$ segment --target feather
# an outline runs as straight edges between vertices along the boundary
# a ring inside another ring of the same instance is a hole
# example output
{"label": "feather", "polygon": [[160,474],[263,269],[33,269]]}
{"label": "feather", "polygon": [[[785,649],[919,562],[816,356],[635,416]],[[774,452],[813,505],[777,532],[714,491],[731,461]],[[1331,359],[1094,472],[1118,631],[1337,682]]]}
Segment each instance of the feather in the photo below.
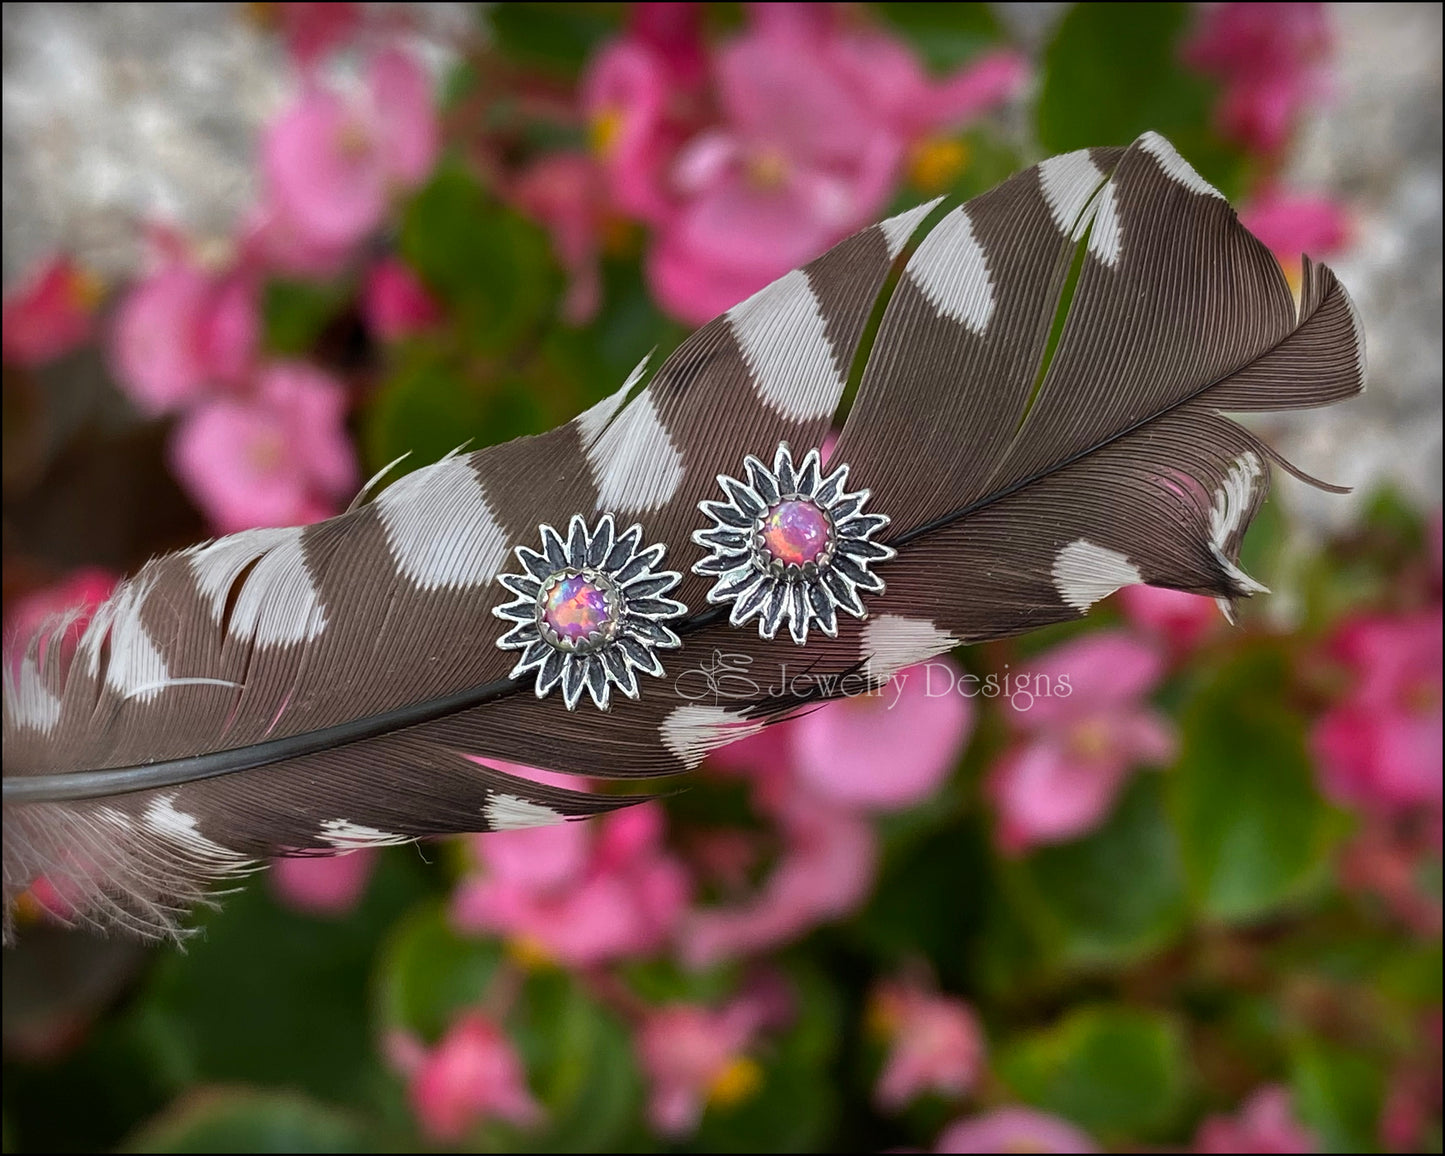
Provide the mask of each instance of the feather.
{"label": "feather", "polygon": [[[244,872],[268,855],[321,853],[451,832],[490,830],[586,817],[633,800],[527,782],[488,764],[503,761],[619,780],[689,771],[712,750],[815,701],[847,693],[953,647],[1078,617],[1120,585],[1143,582],[1235,601],[1263,589],[1238,566],[1239,543],[1265,496],[1273,451],[1225,413],[1324,406],[1360,391],[1364,373],[1362,331],[1347,294],[1327,268],[1307,262],[1297,302],[1271,254],[1238,223],[1232,209],[1159,135],[1147,134],[1128,148],[1088,149],[1047,160],[958,208],[932,202],[864,230],[701,328],[649,376],[644,364],[615,393],[562,427],[419,468],[339,517],[303,528],[250,530],[150,562],[98,611],[69,655],[55,636],[37,636],[4,684],[4,883],[7,917],[15,896],[44,874],[84,920],[165,934],[213,880]],[[607,713],[536,698],[498,642],[497,607],[515,596],[496,580],[519,545],[535,546],[539,527],[607,514],[665,547],[688,616],[670,624],[683,642],[634,700],[616,695]],[[830,458],[890,521],[876,536],[883,594],[837,577],[839,606],[861,598],[866,617],[839,616],[800,645],[735,626],[706,597],[715,576],[690,572],[705,552],[691,537],[709,523],[698,510],[754,456],[769,462],[779,443],[812,450],[838,425],[849,379],[859,383]],[[709,677],[721,655],[733,677]]]}

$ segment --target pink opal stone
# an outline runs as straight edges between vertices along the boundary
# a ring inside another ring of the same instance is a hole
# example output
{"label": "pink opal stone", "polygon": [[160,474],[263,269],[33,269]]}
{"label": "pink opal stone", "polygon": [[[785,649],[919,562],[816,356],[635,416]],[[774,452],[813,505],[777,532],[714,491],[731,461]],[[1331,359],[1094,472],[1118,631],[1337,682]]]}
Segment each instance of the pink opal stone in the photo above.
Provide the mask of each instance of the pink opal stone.
{"label": "pink opal stone", "polygon": [[556,580],[544,591],[543,606],[543,620],[559,636],[567,641],[575,643],[606,627],[610,620],[606,592],[602,585],[581,575],[573,575]]}
{"label": "pink opal stone", "polygon": [[789,564],[799,565],[816,560],[827,548],[829,536],[829,525],[826,517],[820,509],[810,501],[790,500],[779,503],[769,511],[762,524],[761,532],[764,546],[773,558]]}

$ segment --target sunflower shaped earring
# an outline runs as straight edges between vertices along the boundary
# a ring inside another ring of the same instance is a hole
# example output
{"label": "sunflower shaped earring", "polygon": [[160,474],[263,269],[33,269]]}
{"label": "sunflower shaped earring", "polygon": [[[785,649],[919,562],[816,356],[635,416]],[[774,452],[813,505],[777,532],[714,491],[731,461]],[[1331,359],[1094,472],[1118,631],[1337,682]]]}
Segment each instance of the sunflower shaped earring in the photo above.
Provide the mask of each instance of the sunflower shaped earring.
{"label": "sunflower shaped earring", "polygon": [[836,637],[838,610],[861,619],[867,616],[859,593],[883,593],[885,584],[870,570],[873,564],[895,557],[896,550],[869,539],[889,524],[887,515],[863,513],[870,491],[846,492],[848,467],[842,464],[824,476],[818,449],[810,450],[795,467],[787,442],[778,445],[771,470],[753,455],[744,459],[745,482],[722,474],[717,478],[726,500],[700,502],[698,509],[715,524],[694,534],[692,539],[711,553],[692,567],[696,574],[717,578],[706,599],[712,604],[732,604],[730,623],[740,626],[756,616],[760,637],[771,639],[786,618],[793,641],[805,645],[812,624],[829,637]]}
{"label": "sunflower shaped earring", "polygon": [[643,530],[638,524],[617,535],[612,515],[606,514],[592,530],[580,515],[572,516],[565,541],[551,525],[540,525],[541,552],[518,546],[514,550],[524,572],[499,575],[496,580],[516,598],[493,609],[495,616],[515,623],[497,642],[498,647],[523,651],[508,677],[515,678],[536,670],[535,692],[540,699],[560,685],[567,710],[575,710],[585,689],[596,706],[607,711],[612,685],[629,698],[639,698],[636,672],[660,677],[664,669],[655,651],[680,647],[680,638],[665,624],[686,614],[685,604],[664,596],[682,580],[679,572],[656,569],[667,549],[660,543],[642,549]]}

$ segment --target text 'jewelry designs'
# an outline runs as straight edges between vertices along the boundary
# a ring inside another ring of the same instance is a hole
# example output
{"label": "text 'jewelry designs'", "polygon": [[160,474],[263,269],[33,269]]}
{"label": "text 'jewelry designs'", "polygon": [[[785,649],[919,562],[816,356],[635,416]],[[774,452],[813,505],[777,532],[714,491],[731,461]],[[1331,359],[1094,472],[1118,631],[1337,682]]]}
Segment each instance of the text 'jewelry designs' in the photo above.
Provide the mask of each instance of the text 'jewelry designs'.
{"label": "text 'jewelry designs'", "polygon": [[754,455],[744,458],[746,482],[721,474],[717,479],[728,500],[700,502],[699,509],[716,524],[693,535],[693,540],[711,551],[711,555],[693,566],[694,573],[717,578],[706,599],[712,604],[733,603],[729,621],[738,626],[757,616],[760,636],[771,640],[785,618],[794,642],[805,644],[811,623],[831,638],[837,636],[837,610],[859,618],[867,617],[859,592],[882,593],[885,585],[869,568],[896,555],[894,549],[868,540],[890,522],[885,515],[862,513],[870,491],[845,492],[848,467],[842,464],[824,477],[818,450],[812,449],[796,467],[786,441],[778,446],[771,471]]}
{"label": "text 'jewelry designs'", "polygon": [[664,624],[687,613],[684,604],[664,596],[681,581],[681,573],[655,569],[667,552],[663,544],[641,548],[643,529],[637,524],[618,536],[610,513],[591,532],[581,515],[572,516],[565,541],[551,525],[540,525],[541,553],[519,545],[514,551],[525,572],[499,575],[496,580],[517,598],[493,609],[496,616],[516,623],[498,641],[499,648],[523,650],[509,678],[537,670],[536,693],[540,699],[560,685],[567,710],[575,709],[585,689],[599,709],[608,709],[611,685],[633,700],[639,696],[636,671],[658,677],[664,670],[655,650],[680,647],[680,638]]}

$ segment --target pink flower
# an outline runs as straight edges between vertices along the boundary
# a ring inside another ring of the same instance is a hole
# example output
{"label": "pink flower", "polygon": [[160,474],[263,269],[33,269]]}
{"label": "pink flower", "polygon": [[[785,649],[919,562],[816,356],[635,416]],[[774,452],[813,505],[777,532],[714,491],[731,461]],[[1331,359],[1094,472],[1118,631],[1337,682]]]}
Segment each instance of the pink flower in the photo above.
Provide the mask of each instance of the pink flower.
{"label": "pink flower", "polygon": [[65,632],[66,640],[73,645],[99,605],[108,599],[120,577],[102,566],[79,566],[55,584],[11,600],[4,610],[4,634],[7,652],[24,646],[47,624],[69,617]]}
{"label": "pink flower", "polygon": [[1307,254],[1316,259],[1338,252],[1349,244],[1352,230],[1350,218],[1345,209],[1327,197],[1307,194],[1293,194],[1270,188],[1255,196],[1240,212],[1240,221],[1272,251],[1282,264],[1291,283],[1297,285],[1301,274],[1301,254]]}
{"label": "pink flower", "polygon": [[495,1118],[517,1126],[530,1127],[542,1122],[542,1111],[527,1089],[525,1069],[504,1032],[482,1013],[473,1011],[459,1017],[434,1049],[427,1050],[421,1042],[404,1033],[394,1033],[385,1044],[392,1063],[407,1079],[411,1107],[426,1136],[438,1143],[456,1143],[481,1121]]}
{"label": "pink flower", "polygon": [[946,659],[901,670],[876,693],[838,700],[778,728],[790,739],[793,765],[800,780],[820,798],[846,806],[888,810],[911,806],[932,795],[951,773],[973,727],[973,702],[954,690],[957,671]]}
{"label": "pink flower", "polygon": [[297,104],[267,129],[261,147],[269,203],[289,232],[307,245],[324,250],[341,250],[357,243],[381,223],[392,191],[414,188],[428,176],[439,150],[439,126],[432,100],[430,80],[422,68],[396,49],[379,52],[370,63],[367,99],[353,104],[320,87],[309,87]]}
{"label": "pink flower", "polygon": [[589,64],[581,82],[581,104],[590,124],[592,141],[610,202],[623,213],[655,223],[667,218],[672,202],[665,171],[677,149],[702,123],[706,58],[699,31],[700,11],[695,4],[634,4],[629,34],[606,45]]}
{"label": "pink flower", "polygon": [[1176,655],[1193,649],[1224,620],[1212,598],[1187,592],[1133,583],[1122,588],[1116,596],[1126,618],[1135,626],[1166,643]]}
{"label": "pink flower", "polygon": [[1317,3],[1224,3],[1205,7],[1198,26],[1182,53],[1186,63],[1223,81],[1223,94],[1215,115],[1220,132],[1226,137],[1265,155],[1276,153],[1286,144],[1300,113],[1325,89],[1324,69],[1333,47],[1325,5]]}
{"label": "pink flower", "polygon": [[816,924],[848,914],[866,898],[873,881],[877,852],[874,830],[864,819],[808,792],[789,774],[770,774],[759,782],[759,807],[777,821],[785,846],[774,868],[755,895],[733,904],[695,910],[687,917],[679,934],[679,953],[691,966],[704,967],[718,961],[761,952],[800,937]]}
{"label": "pink flower", "polygon": [[87,341],[92,334],[94,315],[102,293],[99,282],[65,255],[57,255],[31,272],[17,290],[6,295],[3,306],[3,361],[8,364],[35,366],[54,360]]}
{"label": "pink flower", "polygon": [[870,1008],[870,1021],[891,1045],[874,1093],[883,1109],[896,1112],[921,1095],[930,1092],[956,1099],[971,1089],[982,1067],[985,1048],[983,1033],[970,1008],[964,1002],[906,983],[884,983],[875,991]]}
{"label": "pink flower", "polygon": [[301,363],[278,363],[265,370],[257,380],[254,398],[221,398],[204,403],[186,414],[176,429],[171,446],[172,469],[220,534],[252,527],[302,524],[328,516],[357,485],[357,463],[344,426],[347,399],[344,389],[327,374]]}
{"label": "pink flower", "polygon": [[983,1114],[958,1120],[947,1127],[939,1137],[934,1150],[939,1153],[991,1153],[1014,1152],[1063,1153],[1092,1153],[1100,1151],[1088,1135],[1060,1118],[1023,1107],[1005,1106]]}
{"label": "pink flower", "polygon": [[[909,149],[930,132],[959,125],[1016,92],[1027,72],[1021,57],[999,53],[942,82],[932,82],[904,44],[879,32],[847,29],[832,9],[820,6],[754,5],[751,29],[715,54],[714,77],[719,120],[669,152],[670,143],[638,129],[637,140],[646,141],[653,169],[657,152],[672,156],[663,186],[648,214],[661,228],[647,267],[652,288],[664,307],[687,321],[704,322],[872,220],[888,201]],[[661,84],[637,85],[650,96],[635,107],[651,109]],[[653,124],[639,114],[629,125]]]}
{"label": "pink flower", "polygon": [[[1018,854],[1037,844],[1060,842],[1085,834],[1103,821],[1118,791],[1138,763],[1161,764],[1173,755],[1173,735],[1167,721],[1142,700],[1162,674],[1162,660],[1153,648],[1122,633],[1105,631],[1063,644],[1031,663],[1025,676],[1013,675],[1010,721],[1027,736],[994,767],[985,786],[999,813],[997,840],[1004,851]],[[1021,676],[1029,685],[1019,690]]]}
{"label": "pink flower", "polygon": [[290,2],[277,4],[282,32],[288,52],[299,68],[308,70],[315,66],[324,56],[350,39],[361,23],[362,5],[336,0],[336,2]]}
{"label": "pink flower", "polygon": [[761,1025],[761,1011],[755,1001],[743,997],[715,1010],[691,1004],[672,1004],[649,1014],[636,1037],[640,1064],[653,1085],[647,1111],[654,1128],[668,1137],[682,1137],[694,1132],[708,1103],[730,1106],[753,1094],[761,1080],[761,1068],[745,1054]]}
{"label": "pink flower", "polygon": [[662,848],[663,814],[658,806],[644,803],[586,823],[572,823],[480,835],[474,843],[484,871],[462,882],[452,897],[451,912],[454,923],[465,931],[505,934],[527,955],[578,967],[656,951],[669,940],[687,899],[688,881],[680,865]]}
{"label": "pink flower", "polygon": [[1345,624],[1336,634],[1331,649],[1355,677],[1355,685],[1343,701],[1322,716],[1311,737],[1325,792],[1336,801],[1378,814],[1393,815],[1420,806],[1439,812],[1442,797],[1441,612],[1438,608],[1399,617],[1362,617]]}
{"label": "pink flower", "polygon": [[1216,1115],[1205,1120],[1195,1137],[1194,1151],[1202,1153],[1311,1153],[1319,1150],[1317,1140],[1293,1118],[1288,1089],[1272,1085],[1261,1088],[1254,1093],[1235,1117]]}
{"label": "pink flower", "polygon": [[605,200],[600,186],[601,176],[595,162],[580,153],[550,153],[530,166],[519,178],[511,194],[520,209],[546,226],[551,235],[553,248],[570,281],[563,305],[563,317],[572,325],[582,325],[596,314],[601,298],[599,248]]}
{"label": "pink flower", "polygon": [[361,848],[348,852],[329,856],[283,857],[272,861],[271,883],[282,904],[304,913],[339,917],[350,912],[361,901],[375,865],[375,849]]}
{"label": "pink flower", "polygon": [[367,275],[363,293],[363,312],[371,331],[385,341],[397,341],[435,326],[442,318],[440,307],[417,276],[402,262],[394,258],[386,258],[373,265]]}
{"label": "pink flower", "polygon": [[251,370],[259,338],[260,316],[255,277],[243,267],[224,273],[210,273],[174,251],[161,268],[130,289],[115,318],[112,352],[117,380],[140,409],[154,416],[188,403],[217,386],[236,386]]}
{"label": "pink flower", "polygon": [[1342,850],[1338,871],[1340,885],[1344,890],[1377,896],[1399,921],[1422,939],[1438,938],[1442,928],[1441,900],[1428,881],[1432,874],[1439,875],[1440,820],[1422,822],[1373,816]]}

